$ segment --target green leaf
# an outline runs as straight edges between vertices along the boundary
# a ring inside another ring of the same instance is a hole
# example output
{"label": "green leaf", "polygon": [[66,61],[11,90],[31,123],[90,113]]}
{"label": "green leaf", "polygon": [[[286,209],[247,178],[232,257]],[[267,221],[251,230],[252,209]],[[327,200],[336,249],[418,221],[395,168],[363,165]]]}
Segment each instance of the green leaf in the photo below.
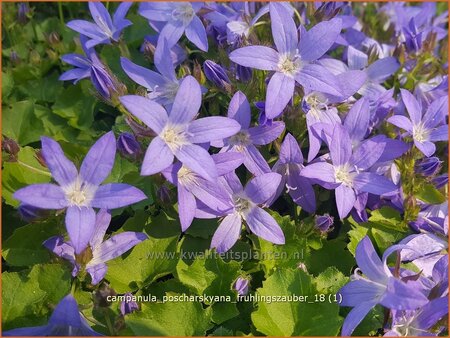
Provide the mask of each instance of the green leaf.
{"label": "green leaf", "polygon": [[179,261],[176,268],[176,273],[179,280],[197,294],[200,295],[204,294],[214,296],[236,296],[236,292],[232,290],[232,286],[240,273],[240,265],[237,261],[224,262],[222,258],[214,251],[206,251],[203,255],[199,255],[190,266],[182,260]]}
{"label": "green leaf", "polygon": [[4,100],[8,98],[8,97],[11,93],[14,87],[14,80],[10,72],[2,72],[2,99]]}
{"label": "green leaf", "polygon": [[222,326],[219,326],[218,328],[214,330],[212,334],[209,335],[211,336],[234,336],[232,330],[226,328]]}
{"label": "green leaf", "polygon": [[[313,250],[306,256],[305,261],[309,273],[316,275],[320,274],[332,265],[339,271],[347,275],[350,273],[352,268],[355,264],[354,258],[346,247],[347,243],[340,238],[324,241],[323,247],[318,250]],[[339,260],[335,258],[339,256]]]}
{"label": "green leaf", "polygon": [[[111,287],[118,292],[123,293],[140,288],[163,276],[173,273],[177,264],[179,257],[177,250],[177,244],[179,232],[174,235],[173,231],[174,227],[179,227],[178,223],[168,218],[164,213],[158,217],[153,219],[146,226],[145,230],[150,237],[136,246],[129,252],[109,262],[106,279],[110,281]],[[143,223],[142,214],[139,214],[134,221]],[[169,231],[163,228],[173,228]],[[139,225],[144,226],[145,223]],[[127,227],[131,227],[130,223]]]}
{"label": "green leaf", "polygon": [[402,219],[400,213],[394,209],[387,207],[382,207],[382,208],[371,211],[371,215],[369,219],[370,222],[384,225],[386,227],[396,230],[403,227],[401,223],[402,223]]}
{"label": "green leaf", "polygon": [[428,204],[440,204],[445,202],[446,200],[445,196],[431,184],[426,184],[420,188],[419,192],[416,193],[415,196],[417,198]]}
{"label": "green leaf", "polygon": [[47,222],[30,224],[19,228],[14,231],[13,235],[6,240],[3,245],[3,251],[2,255],[8,264],[14,266],[30,266],[37,264],[48,262],[54,255],[42,245],[43,242],[52,236],[60,234],[62,229],[56,225],[56,222]]}
{"label": "green leaf", "polygon": [[280,216],[278,213],[271,211],[271,214],[280,226],[285,236],[286,241],[284,245],[276,245],[254,235],[249,236],[254,244],[259,262],[262,266],[265,273],[270,275],[274,269],[283,267],[290,268],[296,268],[300,262],[303,262],[308,251],[307,242],[305,235],[301,233],[301,229],[292,221],[289,216]]}
{"label": "green leaf", "polygon": [[50,313],[52,308],[66,295],[69,294],[71,278],[70,273],[59,264],[47,264],[45,265],[35,265],[31,270],[18,272],[5,272],[2,276],[2,318],[4,330],[21,327],[46,324],[46,316]]}
{"label": "green leaf", "polygon": [[201,303],[195,302],[168,302],[164,303],[154,303],[147,305],[143,303],[141,312],[136,312],[126,316],[125,321],[135,335],[156,336],[204,336],[207,330],[211,327],[210,318],[210,309],[203,309]]}
{"label": "green leaf", "polygon": [[93,122],[93,112],[96,102],[92,96],[86,96],[81,89],[81,84],[76,86],[70,86],[63,90],[61,94],[57,98],[52,108],[55,113],[68,121],[68,124],[73,127],[81,130],[85,130],[90,128]]}
{"label": "green leaf", "polygon": [[336,294],[338,290],[348,282],[349,278],[344,275],[341,271],[337,270],[334,266],[330,266],[315,279],[315,283],[318,291],[323,294]]}
{"label": "green leaf", "polygon": [[43,127],[42,121],[35,116],[34,111],[34,103],[29,100],[25,101],[15,102],[3,107],[3,129],[2,133],[8,137],[13,139],[23,146],[33,142],[39,141]]}
{"label": "green leaf", "polygon": [[19,205],[19,201],[13,198],[14,192],[21,188],[31,184],[42,183],[48,183],[51,179],[51,175],[47,168],[43,167],[36,158],[36,150],[30,147],[23,147],[18,154],[18,158],[16,162],[3,162],[2,185],[2,196],[7,204],[16,207]]}
{"label": "green leaf", "polygon": [[315,302],[316,294],[319,294],[315,288],[312,278],[300,269],[292,270],[293,269],[286,269],[282,270],[277,270],[263,282],[263,287],[257,290],[257,294],[261,296],[270,297],[276,296],[285,297],[296,295],[299,296],[307,297],[305,301],[282,301],[282,298],[277,301],[272,302],[258,301],[258,310],[252,313],[252,321],[258,331],[266,335],[273,336],[310,336],[314,335],[325,336],[329,336],[336,335],[339,331],[342,320],[338,315],[339,307],[337,304],[326,301],[322,302]]}
{"label": "green leaf", "polygon": [[217,324],[220,324],[226,321],[239,315],[239,312],[236,306],[236,304],[228,302],[218,302],[212,305],[212,321]]}
{"label": "green leaf", "polygon": [[11,272],[4,272],[2,275],[2,317],[3,325],[2,329],[5,330],[22,326],[31,326],[31,324],[41,324],[45,322],[44,318],[39,319],[42,309],[42,303],[45,297],[46,292],[39,288],[39,283],[37,279],[29,279],[25,273]]}
{"label": "green leaf", "polygon": [[60,94],[63,89],[62,83],[58,79],[59,75],[57,72],[53,72],[53,73],[44,77],[34,81],[30,81],[21,86],[21,91],[25,93],[28,97],[32,98],[36,101],[54,102]]}

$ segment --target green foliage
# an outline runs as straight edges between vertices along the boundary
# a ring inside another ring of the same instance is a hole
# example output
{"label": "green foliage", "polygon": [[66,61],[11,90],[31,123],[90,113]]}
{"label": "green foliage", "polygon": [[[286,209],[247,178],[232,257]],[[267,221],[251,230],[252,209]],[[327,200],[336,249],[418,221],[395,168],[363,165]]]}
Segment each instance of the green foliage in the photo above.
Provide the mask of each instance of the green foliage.
{"label": "green foliage", "polygon": [[51,221],[26,225],[15,230],[13,234],[4,242],[2,256],[8,265],[15,266],[34,266],[32,265],[48,262],[54,255],[42,245],[43,242],[52,236],[60,234],[64,228],[56,224],[55,220]]}
{"label": "green foliage", "polygon": [[20,149],[17,159],[12,159],[12,162],[3,162],[2,181],[2,196],[7,204],[15,207],[19,206],[19,202],[13,198],[13,193],[19,189],[31,184],[42,183],[48,183],[51,179],[51,175],[47,168],[46,168],[37,160],[37,153],[35,149],[30,147],[25,147]]}
{"label": "green foliage", "polygon": [[32,269],[19,272],[5,272],[2,276],[2,301],[4,306],[2,308],[2,318],[4,325],[3,329],[8,329],[23,326],[39,325],[45,323],[45,316],[50,312],[50,307],[55,305],[69,292],[71,277],[69,272],[61,264],[46,264],[42,265],[34,265]]}
{"label": "green foliage", "polygon": [[210,321],[211,313],[210,308],[203,309],[200,303],[192,302],[168,302],[166,303],[160,303],[143,305],[141,311],[127,316],[125,321],[135,335],[172,336],[204,336],[206,331],[211,327]]}
{"label": "green foliage", "polygon": [[[252,315],[252,321],[258,331],[266,335],[275,336],[323,335],[324,336],[338,334],[342,319],[338,316],[339,306],[335,303],[328,303],[328,295],[325,296],[326,301],[322,302],[316,302],[316,298],[321,294],[317,289],[316,282],[311,276],[299,269],[295,270],[287,269],[281,269],[276,271],[263,283],[263,287],[257,290],[257,294],[261,296],[271,297],[275,296],[290,296],[295,295],[304,297],[304,301],[286,301],[270,302],[258,301],[258,308]],[[319,286],[323,288],[325,276],[319,279]],[[327,325],[317,325],[317,323],[327,323]]]}
{"label": "green foliage", "polygon": [[[149,235],[149,239],[142,242],[133,248],[131,252],[115,259],[108,263],[108,271],[106,278],[115,290],[122,293],[144,287],[159,278],[165,276],[174,272],[178,261],[177,243],[179,235],[172,230],[170,230],[179,225],[164,214],[147,222],[144,231]],[[128,221],[124,228],[127,229],[131,228],[135,229],[142,226],[142,212]]]}

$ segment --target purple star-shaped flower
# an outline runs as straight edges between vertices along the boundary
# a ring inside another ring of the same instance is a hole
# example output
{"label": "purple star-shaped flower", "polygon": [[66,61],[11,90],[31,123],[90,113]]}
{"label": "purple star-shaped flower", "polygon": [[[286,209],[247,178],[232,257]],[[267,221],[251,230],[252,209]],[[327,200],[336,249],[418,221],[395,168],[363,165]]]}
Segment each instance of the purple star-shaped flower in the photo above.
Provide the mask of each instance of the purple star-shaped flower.
{"label": "purple star-shaped flower", "polygon": [[[392,247],[386,251],[383,257],[383,261],[379,258],[369,238],[366,235],[360,242],[357,247],[355,256],[359,269],[356,270],[352,281],[341,288],[339,292],[342,297],[341,306],[349,306],[353,307],[345,319],[342,329],[342,336],[349,336],[367,314],[376,304],[380,304],[390,309],[403,310],[414,310],[427,304],[428,300],[417,285],[413,283],[407,283],[394,277],[386,263],[387,258],[396,248]],[[365,276],[359,275],[360,270]]]}
{"label": "purple star-shaped flower", "polygon": [[88,39],[84,36],[80,36],[81,45],[86,56],[79,54],[66,54],[61,57],[62,61],[74,66],[76,68],[64,72],[58,79],[62,81],[71,81],[75,84],[82,79],[90,77],[92,83],[103,98],[110,98],[112,92],[118,92],[116,81],[112,77],[104,65],[98,57],[93,48],[87,48],[86,44]]}
{"label": "purple star-shaped flower", "polygon": [[97,214],[93,233],[89,241],[89,246],[91,253],[90,259],[86,262],[80,262],[77,258],[74,246],[71,242],[64,242],[63,236],[59,236],[51,237],[42,244],[58,256],[70,261],[74,267],[72,271],[72,276],[76,276],[81,268],[84,268],[91,276],[93,286],[97,284],[104,278],[107,270],[106,262],[115,258],[126,252],[139,243],[148,238],[146,234],[134,232],[123,232],[113,236],[104,242],[103,240],[111,220],[111,215],[106,209],[101,209]]}
{"label": "purple star-shaped flower", "polygon": [[34,184],[18,190],[13,197],[25,204],[44,209],[60,209],[67,208],[65,222],[68,233],[76,254],[81,253],[87,246],[95,228],[95,212],[93,208],[100,208],[113,209],[123,207],[146,199],[144,193],[140,190],[127,184],[115,183],[100,185],[109,175],[114,165],[116,149],[116,142],[113,132],[109,132],[101,137],[90,149],[82,163],[79,172],[73,163],[66,158],[59,144],[50,138],[46,137],[41,137],[42,149],[42,154],[53,177],[58,184]]}
{"label": "purple star-shaped flower", "polygon": [[203,51],[208,51],[208,42],[205,28],[202,22],[196,13],[203,7],[203,2],[159,2],[142,2],[139,8],[139,14],[149,20],[155,30],[160,32],[158,44],[161,39],[166,39],[169,47],[174,46],[179,40],[184,33],[189,41]]}
{"label": "purple star-shaped flower", "polygon": [[240,129],[240,124],[230,118],[215,116],[193,120],[201,107],[201,88],[197,81],[191,76],[187,76],[182,82],[175,98],[170,114],[159,104],[141,96],[130,95],[121,97],[120,101],[130,112],[142,121],[158,135],[151,142],[146,152],[143,162],[141,171],[141,175],[150,175],[158,173],[167,168],[171,165],[175,157],[189,169],[208,180],[212,181],[216,180],[218,176],[215,164],[209,153],[198,144],[206,143],[219,140],[236,134]]}
{"label": "purple star-shaped flower", "polygon": [[400,115],[391,116],[387,121],[407,131],[407,134],[413,136],[414,144],[426,157],[432,156],[437,148],[433,142],[440,141],[444,141],[448,140],[448,125],[444,123],[445,117],[448,113],[448,96],[442,97],[432,102],[428,107],[424,115],[422,117],[422,106],[408,90],[401,89],[401,96],[410,118]]}
{"label": "purple star-shaped flower", "polygon": [[166,39],[159,40],[159,41],[154,54],[154,64],[159,73],[135,64],[126,58],[122,57],[121,62],[122,67],[126,74],[134,81],[148,90],[147,97],[164,106],[169,110],[172,105],[180,85],[180,80],[177,79],[172,58],[166,56],[171,54]]}
{"label": "purple star-shaped flower", "polygon": [[355,203],[357,192],[366,192],[378,195],[389,193],[398,189],[390,180],[385,177],[372,172],[365,172],[377,162],[383,153],[385,148],[386,143],[368,140],[362,144],[353,152],[350,137],[348,133],[342,126],[336,125],[328,145],[329,146],[331,163],[323,161],[312,163],[305,167],[302,171],[302,176],[314,179],[321,185],[327,189],[335,189],[337,209],[341,219],[348,215]]}
{"label": "purple star-shaped flower", "polygon": [[349,45],[347,52],[348,64],[349,69],[356,70],[363,70],[367,76],[365,83],[358,91],[358,93],[364,96],[371,101],[376,101],[386,90],[382,84],[385,81],[399,69],[400,64],[395,57],[387,57],[379,59],[369,65],[368,62],[368,55]]}
{"label": "purple star-shaped flower", "polygon": [[73,20],[67,23],[67,26],[73,30],[90,38],[86,45],[89,49],[99,44],[110,44],[112,40],[117,42],[123,29],[132,24],[130,20],[124,19],[133,2],[124,2],[119,5],[113,17],[111,17],[104,5],[100,2],[88,2],[89,9],[94,20],[95,24],[91,22],[83,20]]}
{"label": "purple star-shaped flower", "polygon": [[249,171],[255,175],[271,172],[270,168],[264,158],[258,150],[256,146],[269,144],[280,136],[285,127],[284,122],[280,121],[274,121],[269,125],[267,124],[254,127],[250,127],[251,117],[250,105],[246,97],[242,92],[238,91],[233,97],[229,104],[228,117],[233,119],[239,123],[240,129],[235,135],[218,142],[213,142],[212,145],[216,147],[223,147],[222,151],[231,151],[243,153],[244,158],[244,164]]}
{"label": "purple star-shaped flower", "polygon": [[275,244],[285,244],[285,237],[280,227],[273,217],[259,206],[267,205],[268,201],[272,199],[281,181],[281,175],[274,173],[267,173],[257,176],[248,182],[244,189],[236,174],[233,172],[220,178],[220,182],[225,186],[229,194],[227,199],[233,207],[221,215],[225,217],[220,224],[213,236],[211,244],[211,248],[216,248],[219,253],[226,252],[235,244],[239,237],[242,225],[242,221],[245,221],[250,231],[260,237]]}
{"label": "purple star-shaped flower", "polygon": [[428,331],[442,318],[448,314],[448,297],[442,297],[431,300],[430,302],[419,309],[406,311],[394,311],[391,328],[384,336],[436,336],[439,334]]}
{"label": "purple star-shaped flower", "polygon": [[14,329],[2,332],[3,336],[74,336],[102,336],[102,335],[94,331],[88,324],[79,311],[77,302],[71,294],[69,294],[62,299],[55,308],[51,316],[47,325]]}
{"label": "purple star-shaped flower", "polygon": [[[210,209],[218,213],[224,212],[232,207],[230,203],[223,202],[226,198],[227,194],[223,187],[215,182],[208,181],[178,162],[168,168],[161,173],[173,184],[177,186],[178,198],[178,210],[182,231],[186,231],[194,219],[197,208],[197,199]],[[218,176],[222,176],[232,171],[242,164],[243,159],[241,154],[228,152],[230,153],[222,153],[211,155],[214,161],[216,166]]]}
{"label": "purple star-shaped flower", "polygon": [[299,146],[296,140],[292,135],[288,133],[285,138],[281,146],[279,157],[273,168],[273,171],[282,174],[282,180],[276,195],[278,197],[285,185],[286,186],[289,194],[295,203],[299,205],[308,212],[312,213],[316,210],[315,192],[309,179],[302,176],[302,171],[304,167],[303,163],[304,159]]}
{"label": "purple star-shaped flower", "polygon": [[302,30],[300,42],[298,40],[298,31],[290,13],[284,6],[278,3],[270,3],[270,12],[273,37],[277,50],[263,46],[249,46],[237,49],[230,53],[230,59],[234,62],[243,66],[275,72],[271,78],[267,87],[266,102],[266,114],[269,119],[279,116],[294,95],[295,82],[310,90],[316,90],[341,97],[340,84],[332,73],[325,68],[313,62],[325,54],[336,40],[341,30],[341,20],[337,19],[321,22],[308,31]]}

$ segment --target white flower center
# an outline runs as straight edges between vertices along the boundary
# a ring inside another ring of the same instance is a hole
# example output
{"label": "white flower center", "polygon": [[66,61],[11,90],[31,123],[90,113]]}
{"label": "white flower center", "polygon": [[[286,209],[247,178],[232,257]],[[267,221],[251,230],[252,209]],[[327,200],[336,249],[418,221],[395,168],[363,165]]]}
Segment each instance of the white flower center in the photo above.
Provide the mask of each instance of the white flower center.
{"label": "white flower center", "polygon": [[169,102],[173,102],[179,88],[179,83],[177,82],[169,82],[162,86],[156,86],[153,88],[153,92],[149,92],[148,96],[150,99],[161,98],[165,99]]}
{"label": "white flower center", "polygon": [[85,206],[89,206],[91,201],[94,197],[97,187],[93,186],[86,182],[83,182],[82,178],[77,178],[76,180],[67,186],[63,187],[62,188],[65,194],[67,200],[70,206],[77,206],[81,207]]}
{"label": "white flower center", "polygon": [[234,146],[240,151],[245,147],[250,144],[251,144],[250,136],[247,130],[241,130],[236,134],[231,137],[230,138],[229,143]]}
{"label": "white flower center", "polygon": [[289,76],[294,77],[301,67],[301,63],[299,55],[283,54],[279,56],[278,66],[278,71],[284,74]]}
{"label": "white flower center", "polygon": [[184,3],[179,5],[176,9],[172,11],[172,16],[173,20],[183,22],[183,24],[187,24],[191,22],[195,14],[195,12],[191,4],[189,3]]}
{"label": "white flower center", "polygon": [[323,94],[314,92],[306,96],[305,99],[306,102],[309,107],[309,111],[308,111],[312,116],[318,120],[320,119],[321,114],[323,110],[327,110],[328,108],[328,100]]}
{"label": "white flower center", "polygon": [[174,152],[184,145],[191,144],[187,141],[188,136],[186,132],[186,126],[182,125],[173,125],[167,124],[158,136],[165,142],[172,152]]}
{"label": "white flower center", "polygon": [[429,139],[430,134],[430,130],[424,127],[423,123],[416,124],[418,125],[413,126],[413,137],[416,141],[421,142],[428,141]]}
{"label": "white flower center", "polygon": [[233,198],[234,208],[236,212],[240,215],[244,217],[250,210],[254,205],[255,204],[243,196],[234,195]]}
{"label": "white flower center", "polygon": [[334,167],[335,173],[335,178],[336,182],[341,183],[349,187],[352,187],[354,174],[351,170],[350,166],[346,164],[345,165]]}
{"label": "white flower center", "polygon": [[184,166],[182,166],[178,172],[178,179],[179,183],[184,186],[188,186],[192,184],[195,184],[197,176],[195,173],[188,168]]}

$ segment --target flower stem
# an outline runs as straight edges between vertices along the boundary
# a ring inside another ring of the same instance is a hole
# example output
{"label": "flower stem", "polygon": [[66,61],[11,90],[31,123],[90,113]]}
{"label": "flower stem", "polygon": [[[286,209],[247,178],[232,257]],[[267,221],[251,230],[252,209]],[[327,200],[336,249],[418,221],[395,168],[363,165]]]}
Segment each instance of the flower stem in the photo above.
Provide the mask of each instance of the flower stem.
{"label": "flower stem", "polygon": [[18,164],[23,166],[31,170],[36,172],[47,176],[52,177],[51,173],[47,171],[41,170],[32,166],[29,165],[19,160],[17,160],[17,162]]}
{"label": "flower stem", "polygon": [[60,21],[63,26],[64,26],[65,22],[63,11],[62,4],[62,2],[58,2],[58,9]]}

